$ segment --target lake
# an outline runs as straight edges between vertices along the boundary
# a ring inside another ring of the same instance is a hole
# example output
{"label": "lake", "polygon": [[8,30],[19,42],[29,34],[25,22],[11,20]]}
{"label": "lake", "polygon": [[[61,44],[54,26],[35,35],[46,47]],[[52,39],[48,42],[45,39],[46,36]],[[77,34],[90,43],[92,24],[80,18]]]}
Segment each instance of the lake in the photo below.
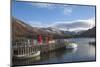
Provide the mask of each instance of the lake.
{"label": "lake", "polygon": [[95,40],[95,38],[70,38],[68,39],[64,39],[67,40],[69,42],[73,42],[77,44],[79,46],[77,48],[73,49],[63,49],[56,51],[51,52],[43,54],[35,58],[25,59],[17,60],[13,60],[13,65],[31,65],[44,64],[59,63],[76,62],[91,61],[95,61],[96,59],[96,58],[95,54],[96,56],[95,47],[94,45],[90,45],[89,42],[94,42]]}

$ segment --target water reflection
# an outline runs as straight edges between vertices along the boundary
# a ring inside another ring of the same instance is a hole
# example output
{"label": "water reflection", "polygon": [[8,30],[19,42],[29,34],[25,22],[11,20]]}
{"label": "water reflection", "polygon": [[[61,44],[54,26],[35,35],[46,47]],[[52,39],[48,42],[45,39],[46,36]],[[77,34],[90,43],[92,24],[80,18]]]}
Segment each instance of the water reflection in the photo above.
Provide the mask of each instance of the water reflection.
{"label": "water reflection", "polygon": [[35,58],[25,59],[14,59],[13,62],[14,65],[28,65],[41,64],[54,63],[69,62],[85,61],[95,61],[95,57],[96,59],[95,54],[95,46],[89,45],[89,42],[94,41],[95,41],[95,38],[82,38],[78,39],[80,38],[77,38],[73,39],[67,39],[67,41],[72,42],[74,41],[77,45],[78,43],[78,47],[74,49],[61,49],[57,51],[53,51],[48,53],[41,54],[41,55]]}
{"label": "water reflection", "polygon": [[37,56],[37,57],[25,59],[17,59],[13,58],[13,65],[16,65],[14,66],[19,65],[27,65],[32,64],[37,61],[40,60],[40,56]]}
{"label": "water reflection", "polygon": [[50,59],[48,60],[53,59],[57,60],[54,58],[63,58],[63,57],[65,53],[68,54],[75,53],[77,49],[77,48],[73,49],[62,49],[57,51],[53,51],[48,53],[42,53],[41,55],[34,58],[26,59],[14,59],[13,62],[14,60],[14,65],[27,65],[36,64],[40,64],[38,63],[42,64],[42,62],[47,60]]}

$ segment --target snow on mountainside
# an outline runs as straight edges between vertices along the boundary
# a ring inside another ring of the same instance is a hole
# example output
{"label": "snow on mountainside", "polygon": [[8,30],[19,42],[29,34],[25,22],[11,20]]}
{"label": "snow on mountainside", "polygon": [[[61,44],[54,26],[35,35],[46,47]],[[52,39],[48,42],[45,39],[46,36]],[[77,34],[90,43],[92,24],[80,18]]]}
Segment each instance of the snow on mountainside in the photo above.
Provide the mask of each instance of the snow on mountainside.
{"label": "snow on mountainside", "polygon": [[[90,30],[92,29],[86,30],[80,30],[76,32],[77,31],[69,31],[65,30],[67,31],[63,30],[58,29],[60,28],[51,27],[43,28],[37,27],[33,27],[28,24],[24,23],[24,22],[14,18],[12,18],[12,30],[13,36],[31,36],[29,37],[34,36],[35,36],[39,34],[44,35],[48,35],[49,34],[57,37],[67,35],[80,35],[80,34],[84,35],[84,36],[88,34],[90,31],[92,33],[96,31],[94,30]],[[93,27],[93,29],[94,29],[94,28]],[[84,34],[82,34],[82,33],[83,33]],[[91,35],[92,37],[92,34]],[[94,35],[94,34],[93,33],[93,35]]]}

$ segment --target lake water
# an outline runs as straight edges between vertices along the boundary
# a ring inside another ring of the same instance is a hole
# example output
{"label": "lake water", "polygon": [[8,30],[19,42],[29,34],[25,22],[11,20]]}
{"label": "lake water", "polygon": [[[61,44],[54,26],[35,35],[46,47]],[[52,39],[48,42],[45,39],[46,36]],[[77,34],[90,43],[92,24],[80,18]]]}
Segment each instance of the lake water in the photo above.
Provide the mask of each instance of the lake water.
{"label": "lake water", "polygon": [[14,60],[13,63],[15,65],[31,65],[44,64],[59,63],[72,62],[87,61],[95,61],[96,59],[95,54],[96,56],[95,50],[95,46],[94,45],[90,45],[89,42],[94,42],[95,40],[95,38],[72,38],[68,39],[65,39],[69,42],[74,42],[79,46],[75,49],[69,49],[61,50],[63,49],[60,50],[47,53],[43,54],[42,55],[35,58],[26,59],[20,60]]}

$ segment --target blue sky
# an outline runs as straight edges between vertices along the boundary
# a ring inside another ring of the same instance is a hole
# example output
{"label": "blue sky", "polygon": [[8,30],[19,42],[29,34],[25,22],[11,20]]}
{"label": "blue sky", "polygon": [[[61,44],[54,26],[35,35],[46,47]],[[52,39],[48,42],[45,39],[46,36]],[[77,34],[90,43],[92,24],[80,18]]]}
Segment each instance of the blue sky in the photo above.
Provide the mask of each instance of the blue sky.
{"label": "blue sky", "polygon": [[[88,6],[72,5],[52,4],[42,3],[22,2],[17,2],[13,1],[12,4],[12,16],[14,16],[14,17],[23,21],[31,25],[32,26],[45,27],[52,26],[57,27],[61,28],[59,29],[65,29],[63,28],[67,29],[68,28],[73,29],[69,27],[64,28],[66,27],[59,27],[61,25],[58,24],[66,24],[68,27],[68,23],[69,24],[80,22],[79,25],[82,21],[82,23],[85,22],[83,23],[87,24],[94,26],[95,22],[95,7],[93,6]],[[87,28],[86,29],[90,28],[89,26],[85,27],[85,26],[81,27],[76,27],[76,29],[80,29],[79,28],[81,29],[85,28],[83,29]],[[83,25],[85,24],[83,24],[81,24]]]}

